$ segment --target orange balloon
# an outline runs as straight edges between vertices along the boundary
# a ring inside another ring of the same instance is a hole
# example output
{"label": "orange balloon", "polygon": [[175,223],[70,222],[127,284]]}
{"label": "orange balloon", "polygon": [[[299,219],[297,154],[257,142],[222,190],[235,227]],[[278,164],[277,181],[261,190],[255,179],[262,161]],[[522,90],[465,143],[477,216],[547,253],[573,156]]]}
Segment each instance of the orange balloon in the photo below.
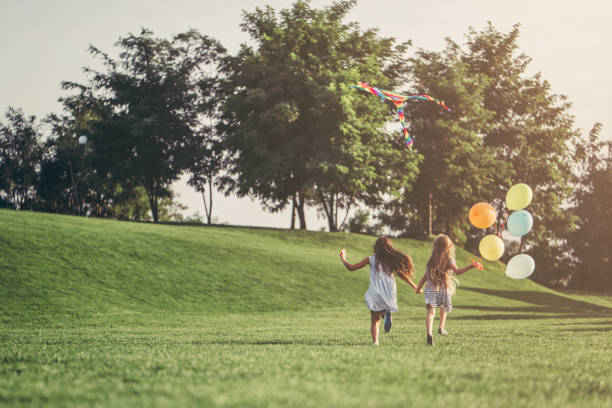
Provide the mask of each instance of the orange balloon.
{"label": "orange balloon", "polygon": [[484,202],[480,202],[471,207],[469,214],[469,219],[472,224],[476,227],[482,229],[490,227],[495,221],[497,216],[497,212],[495,210],[490,204]]}

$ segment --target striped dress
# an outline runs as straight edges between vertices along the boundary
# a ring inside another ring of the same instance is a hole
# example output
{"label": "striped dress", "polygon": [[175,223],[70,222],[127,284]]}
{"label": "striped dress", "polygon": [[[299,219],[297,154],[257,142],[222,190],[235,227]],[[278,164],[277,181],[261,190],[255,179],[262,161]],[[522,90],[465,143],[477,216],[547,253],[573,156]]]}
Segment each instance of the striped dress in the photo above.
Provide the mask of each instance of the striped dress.
{"label": "striped dress", "polygon": [[398,312],[397,297],[397,289],[394,275],[390,275],[384,272],[382,265],[376,265],[376,255],[369,256],[370,274],[370,285],[364,296],[365,303],[369,310],[374,311],[384,311]]}
{"label": "striped dress", "polygon": [[[451,272],[450,282],[452,287],[448,288],[444,283],[440,283],[436,288],[436,285],[431,278],[427,270],[427,280],[424,293],[425,293],[425,303],[435,308],[441,308],[448,313],[452,311],[452,304],[451,297],[454,292],[456,280]],[[449,263],[449,269],[451,264],[456,267],[454,259],[451,259]]]}

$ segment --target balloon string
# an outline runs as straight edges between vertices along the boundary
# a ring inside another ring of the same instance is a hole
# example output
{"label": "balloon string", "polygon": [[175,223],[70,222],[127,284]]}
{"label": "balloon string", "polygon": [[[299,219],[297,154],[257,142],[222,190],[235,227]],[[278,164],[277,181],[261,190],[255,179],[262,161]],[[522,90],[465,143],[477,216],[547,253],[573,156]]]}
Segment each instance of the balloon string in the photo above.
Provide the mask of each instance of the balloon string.
{"label": "balloon string", "polygon": [[480,259],[478,258],[473,257],[469,257],[468,260],[472,266],[479,270],[483,270],[483,266]]}
{"label": "balloon string", "polygon": [[498,231],[498,236],[500,239],[503,232],[505,226],[508,218],[508,213],[509,212],[505,211],[505,215],[504,220],[501,227]]}

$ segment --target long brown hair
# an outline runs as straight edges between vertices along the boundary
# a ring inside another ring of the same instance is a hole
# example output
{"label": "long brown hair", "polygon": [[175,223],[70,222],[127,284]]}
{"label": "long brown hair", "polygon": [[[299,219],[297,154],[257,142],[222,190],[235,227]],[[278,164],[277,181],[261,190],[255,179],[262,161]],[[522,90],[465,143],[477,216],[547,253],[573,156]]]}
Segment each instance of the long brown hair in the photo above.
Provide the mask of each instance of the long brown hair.
{"label": "long brown hair", "polygon": [[441,234],[433,241],[433,250],[426,267],[428,275],[436,286],[441,283],[449,287],[451,274],[450,263],[455,255],[454,245],[451,239],[447,235]]}
{"label": "long brown hair", "polygon": [[[396,273],[400,274],[405,277],[412,277],[414,273],[414,267],[411,258],[406,254],[394,248],[390,239],[386,237],[379,237],[376,241],[374,247],[377,265],[382,264],[384,272],[389,274]],[[385,266],[389,270],[385,270]]]}

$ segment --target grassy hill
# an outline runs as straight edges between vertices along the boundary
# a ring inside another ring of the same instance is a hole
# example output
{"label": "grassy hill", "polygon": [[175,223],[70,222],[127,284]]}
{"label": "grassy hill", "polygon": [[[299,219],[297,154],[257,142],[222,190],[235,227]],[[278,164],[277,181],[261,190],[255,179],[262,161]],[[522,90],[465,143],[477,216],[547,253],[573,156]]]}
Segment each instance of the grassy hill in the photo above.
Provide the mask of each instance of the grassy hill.
{"label": "grassy hill", "polygon": [[[368,284],[368,269],[348,272],[339,261],[338,251],[346,246],[349,261],[356,262],[371,254],[374,238],[362,235],[231,227],[153,225],[26,212],[0,211],[0,406],[81,406],[423,406],[446,404],[454,406],[612,406],[610,339],[612,303],[609,297],[561,294],[526,280],[505,279],[501,263],[486,263],[483,271],[473,270],[460,277],[461,285],[452,301],[455,307],[447,325],[451,334],[445,338],[437,336],[435,349],[424,346],[424,300],[398,279],[399,313],[395,314],[393,331],[381,335],[381,347],[375,351],[370,345],[368,313],[362,299]],[[420,279],[432,245],[427,242],[400,239],[394,244],[412,256]],[[468,253],[457,247],[457,264],[467,263]]]}
{"label": "grassy hill", "polygon": [[[2,316],[29,320],[35,312],[40,318],[65,314],[84,316],[92,313],[157,312],[244,312],[304,309],[361,305],[363,293],[369,284],[367,268],[353,272],[346,271],[337,258],[339,250],[346,246],[349,260],[356,262],[371,254],[374,237],[352,234],[227,227],[177,226],[132,223],[36,213],[0,210],[0,287],[3,300],[0,311]],[[461,287],[469,289],[457,291],[457,303],[471,306],[520,307],[522,300],[543,307],[580,305],[528,280],[518,281],[504,278],[502,264],[486,262],[484,271],[473,270],[461,277]],[[431,247],[429,242],[401,239],[394,244],[411,255],[416,265],[415,279],[421,278]],[[413,295],[410,287],[399,281],[400,306],[422,305],[422,298]],[[469,254],[457,247],[457,263],[467,263]],[[503,294],[506,290],[516,292],[512,298]]]}

